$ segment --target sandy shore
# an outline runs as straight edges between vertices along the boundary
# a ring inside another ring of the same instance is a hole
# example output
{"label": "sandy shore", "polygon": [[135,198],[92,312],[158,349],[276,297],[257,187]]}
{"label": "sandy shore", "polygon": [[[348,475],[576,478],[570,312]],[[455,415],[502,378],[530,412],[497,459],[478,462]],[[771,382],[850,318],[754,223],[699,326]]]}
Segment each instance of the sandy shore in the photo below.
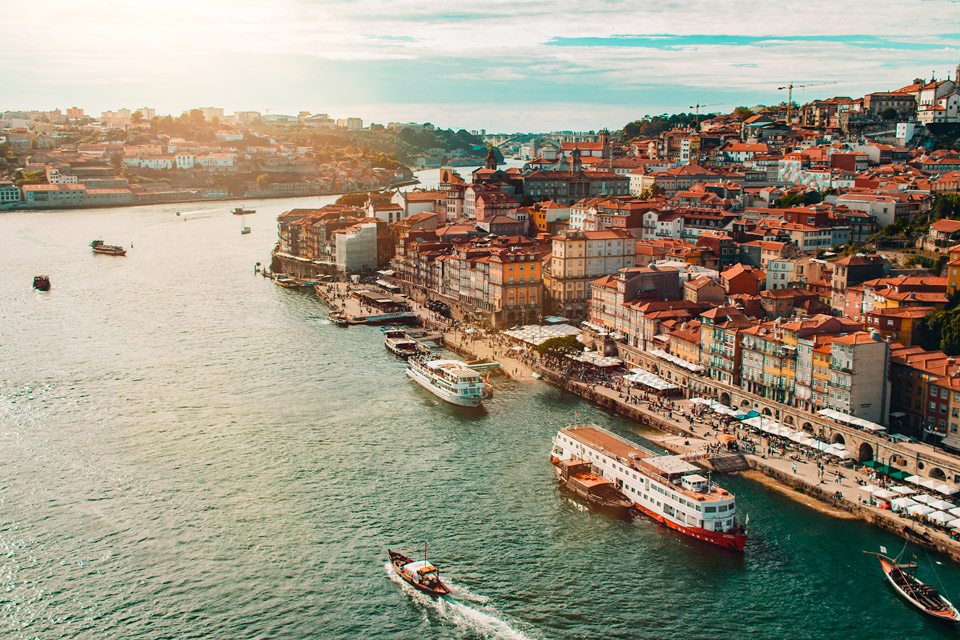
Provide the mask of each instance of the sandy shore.
{"label": "sandy shore", "polygon": [[843,519],[856,519],[859,517],[849,512],[834,508],[825,504],[817,499],[805,494],[800,491],[787,486],[763,474],[762,472],[752,470],[750,471],[740,472],[742,476],[764,485],[796,501],[820,512],[831,516]]}

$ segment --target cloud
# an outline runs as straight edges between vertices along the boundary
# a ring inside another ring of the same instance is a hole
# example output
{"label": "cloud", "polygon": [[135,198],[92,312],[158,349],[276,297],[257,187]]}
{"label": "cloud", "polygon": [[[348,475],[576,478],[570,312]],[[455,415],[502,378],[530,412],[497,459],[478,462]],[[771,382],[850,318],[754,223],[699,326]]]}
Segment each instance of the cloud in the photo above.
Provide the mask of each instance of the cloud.
{"label": "cloud", "polygon": [[117,107],[102,101],[124,99],[112,79],[129,79],[127,103],[176,98],[184,108],[213,101],[228,107],[251,96],[289,111],[359,104],[496,104],[509,112],[513,104],[594,104],[597,110],[632,103],[640,113],[683,108],[695,102],[743,101],[774,102],[784,97],[775,88],[795,79],[838,83],[801,94],[798,98],[857,94],[901,85],[933,68],[939,77],[950,73],[960,59],[960,13],[950,0],[859,1],[843,4],[818,0],[784,6],[764,0],[684,0],[677,2],[625,0],[585,3],[580,0],[485,0],[480,9],[429,0],[273,0],[165,0],[162,6],[136,1],[87,0],[79,13],[73,0],[47,0],[43,13],[22,2],[4,8],[5,37],[0,45],[0,63],[7,69],[30,68],[31,74],[15,73],[5,80],[6,100],[45,97],[46,104],[93,99],[98,109]]}

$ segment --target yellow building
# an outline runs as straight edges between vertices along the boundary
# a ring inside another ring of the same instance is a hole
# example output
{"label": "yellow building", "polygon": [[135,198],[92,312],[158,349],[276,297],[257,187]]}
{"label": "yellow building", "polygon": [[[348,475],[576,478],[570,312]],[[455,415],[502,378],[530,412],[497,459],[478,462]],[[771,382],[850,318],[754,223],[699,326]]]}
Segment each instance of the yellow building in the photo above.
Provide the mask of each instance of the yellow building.
{"label": "yellow building", "polygon": [[947,264],[947,294],[951,295],[960,288],[960,244],[949,247],[948,251],[949,253],[949,260]]}
{"label": "yellow building", "polygon": [[528,250],[503,250],[478,260],[489,265],[489,278],[487,283],[480,283],[478,290],[478,307],[494,312],[498,324],[531,324],[537,322],[542,312],[541,303],[542,280],[541,273],[541,261],[538,253]]}

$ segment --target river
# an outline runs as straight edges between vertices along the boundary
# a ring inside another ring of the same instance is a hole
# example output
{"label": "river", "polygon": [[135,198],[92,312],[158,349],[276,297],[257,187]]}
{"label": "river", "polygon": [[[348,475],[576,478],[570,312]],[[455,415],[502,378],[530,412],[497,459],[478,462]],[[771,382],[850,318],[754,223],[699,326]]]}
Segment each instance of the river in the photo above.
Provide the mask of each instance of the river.
{"label": "river", "polygon": [[[184,221],[172,206],[0,214],[0,469],[0,593],[4,593],[0,636],[7,638],[630,638],[843,638],[873,634],[896,638],[947,637],[950,632],[909,609],[884,582],[877,563],[861,549],[900,551],[903,542],[860,521],[832,519],[741,477],[724,477],[722,483],[737,494],[739,511],[750,516],[751,538],[741,556],[678,537],[646,520],[624,522],[585,510],[559,491],[547,458],[557,428],[586,421],[628,433],[631,425],[546,385],[502,382],[484,411],[475,413],[445,405],[403,376],[403,363],[385,352],[379,328],[339,328],[326,321],[326,309],[309,293],[287,290],[253,274],[276,242],[276,214],[293,207],[316,206],[316,197],[241,203],[258,211],[245,219],[254,231],[241,237],[232,202],[203,204],[210,214]],[[394,582],[386,569],[386,546],[416,550],[424,539],[458,598],[452,603],[431,601]],[[921,575],[960,601],[960,571],[919,549]],[[92,255],[87,243],[96,238],[130,247],[126,258]],[[39,294],[29,286],[35,274],[49,274],[53,289]]]}

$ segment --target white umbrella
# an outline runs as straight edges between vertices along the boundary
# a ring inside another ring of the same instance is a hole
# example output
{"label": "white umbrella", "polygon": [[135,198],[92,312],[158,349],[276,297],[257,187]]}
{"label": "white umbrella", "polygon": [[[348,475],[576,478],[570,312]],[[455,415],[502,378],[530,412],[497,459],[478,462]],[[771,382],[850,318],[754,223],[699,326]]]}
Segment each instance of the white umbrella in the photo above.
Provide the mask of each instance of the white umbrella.
{"label": "white umbrella", "polygon": [[845,449],[837,444],[831,444],[824,450],[828,453],[832,455],[839,456],[845,453]]}
{"label": "white umbrella", "polygon": [[947,523],[947,526],[954,529],[960,529],[960,518],[959,518],[952,520]]}
{"label": "white umbrella", "polygon": [[923,487],[934,491],[937,484],[934,480],[930,479],[926,479],[917,484]]}
{"label": "white umbrella", "polygon": [[925,515],[930,513],[935,510],[930,507],[923,504],[918,504],[907,509],[910,514],[915,515]]}
{"label": "white umbrella", "polygon": [[890,502],[892,506],[898,509],[907,509],[911,507],[919,504],[910,498],[906,497],[901,497],[895,499]]}
{"label": "white umbrella", "polygon": [[914,500],[920,503],[929,504],[933,499],[932,497],[926,494],[919,494],[912,496]]}
{"label": "white umbrella", "polygon": [[790,440],[798,443],[802,443],[806,438],[806,433],[802,432],[795,432],[788,436]]}
{"label": "white umbrella", "polygon": [[941,525],[945,525],[949,521],[953,519],[950,515],[947,514],[942,511],[935,511],[926,516],[930,521]]}
{"label": "white umbrella", "polygon": [[960,489],[944,484],[938,484],[935,488],[936,491],[942,494],[947,495],[953,495],[957,493]]}
{"label": "white umbrella", "polygon": [[960,507],[955,507],[953,508],[947,511],[958,518],[960,518]]}
{"label": "white umbrella", "polygon": [[905,480],[913,484],[920,484],[920,483],[924,478],[920,476],[916,475],[910,475],[912,476],[908,476]]}
{"label": "white umbrella", "polygon": [[946,511],[954,507],[955,505],[951,503],[941,499],[935,499],[927,503],[936,509]]}
{"label": "white umbrella", "polygon": [[897,486],[891,487],[891,491],[892,490],[902,495],[911,495],[916,493],[916,491],[906,486],[899,485]]}
{"label": "white umbrella", "polygon": [[873,493],[880,488],[876,486],[871,484],[860,486],[860,490],[869,493]]}
{"label": "white umbrella", "polygon": [[888,500],[892,498],[896,498],[899,494],[883,489],[878,489],[872,493],[874,496],[881,499]]}

